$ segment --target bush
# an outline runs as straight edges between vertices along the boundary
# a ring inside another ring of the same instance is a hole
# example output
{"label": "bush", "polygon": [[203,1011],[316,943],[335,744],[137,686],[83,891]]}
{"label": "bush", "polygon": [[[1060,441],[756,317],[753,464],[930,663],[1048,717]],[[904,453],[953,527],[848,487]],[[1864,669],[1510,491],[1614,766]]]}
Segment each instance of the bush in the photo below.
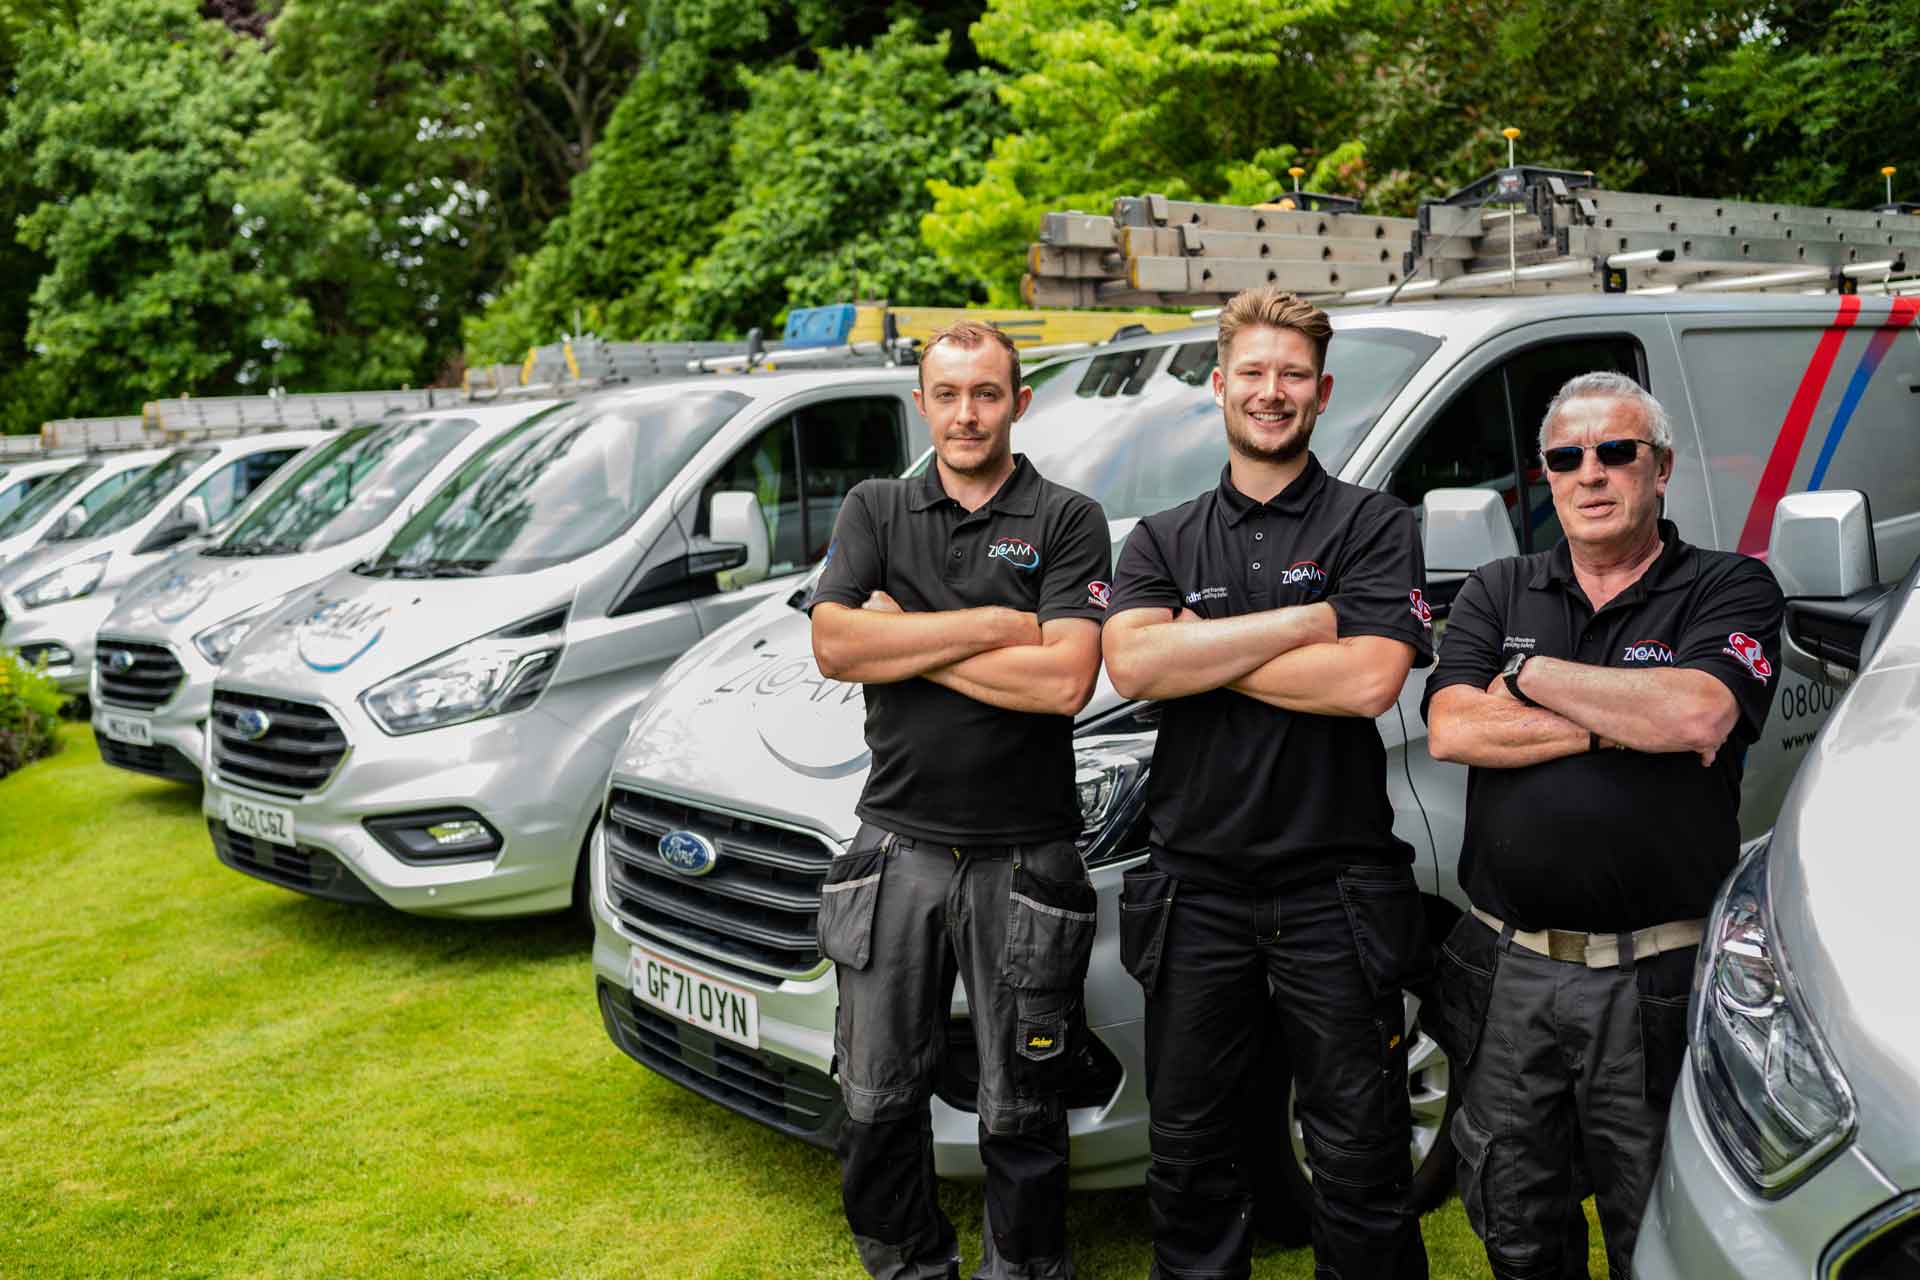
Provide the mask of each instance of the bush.
{"label": "bush", "polygon": [[0,777],[59,749],[55,729],[65,698],[53,681],[45,676],[43,668],[27,667],[12,650],[0,650]]}

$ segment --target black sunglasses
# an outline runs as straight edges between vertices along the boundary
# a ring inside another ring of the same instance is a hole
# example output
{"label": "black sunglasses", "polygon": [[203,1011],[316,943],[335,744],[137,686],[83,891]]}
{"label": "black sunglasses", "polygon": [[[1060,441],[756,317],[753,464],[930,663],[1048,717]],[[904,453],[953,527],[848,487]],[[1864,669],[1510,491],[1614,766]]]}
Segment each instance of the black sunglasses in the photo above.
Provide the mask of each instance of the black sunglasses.
{"label": "black sunglasses", "polygon": [[1542,456],[1548,471],[1563,473],[1578,470],[1582,464],[1584,452],[1590,447],[1604,467],[1618,467],[1632,464],[1642,446],[1657,450],[1653,442],[1639,439],[1619,439],[1604,441],[1591,446],[1565,446],[1545,449]]}

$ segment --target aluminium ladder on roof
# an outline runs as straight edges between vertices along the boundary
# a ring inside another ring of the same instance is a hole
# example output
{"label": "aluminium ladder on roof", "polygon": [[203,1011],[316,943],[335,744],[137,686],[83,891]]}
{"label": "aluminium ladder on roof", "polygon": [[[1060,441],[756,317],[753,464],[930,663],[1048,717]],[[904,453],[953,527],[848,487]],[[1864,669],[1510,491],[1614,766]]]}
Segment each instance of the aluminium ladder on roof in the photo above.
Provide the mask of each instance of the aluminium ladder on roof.
{"label": "aluminium ladder on roof", "polygon": [[1022,290],[1031,305],[1212,306],[1245,288],[1274,283],[1327,305],[1358,304],[1400,297],[1639,291],[1920,290],[1920,280],[1908,275],[1908,249],[1920,265],[1920,221],[1901,205],[1861,211],[1604,190],[1588,173],[1517,166],[1498,170],[1441,200],[1425,201],[1414,219],[1381,217],[1323,203],[1327,197],[1298,192],[1296,208],[1274,203],[1249,208],[1174,201],[1154,195],[1116,199],[1111,216],[1066,212],[1044,215]]}
{"label": "aluminium ladder on roof", "polygon": [[310,394],[204,397],[182,397],[149,402],[145,407],[145,423],[170,439],[227,437],[274,429],[339,426],[463,402],[465,393],[452,389],[398,389]]}

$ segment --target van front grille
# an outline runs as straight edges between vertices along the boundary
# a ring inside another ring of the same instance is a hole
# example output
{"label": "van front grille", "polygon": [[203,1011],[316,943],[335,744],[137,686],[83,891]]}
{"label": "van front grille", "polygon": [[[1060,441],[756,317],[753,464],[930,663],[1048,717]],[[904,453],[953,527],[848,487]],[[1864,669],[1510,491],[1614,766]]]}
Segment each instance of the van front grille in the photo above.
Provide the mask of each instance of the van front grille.
{"label": "van front grille", "polygon": [[[605,827],[608,891],[616,915],[631,929],[757,974],[782,978],[806,975],[820,966],[816,924],[821,885],[835,848],[824,836],[667,801],[616,786],[609,803]],[[675,871],[657,854],[660,838],[672,831],[690,831],[709,839],[718,854],[713,867],[706,875],[688,876]]]}
{"label": "van front grille", "polygon": [[144,710],[152,710],[166,702],[178,689],[184,677],[184,668],[168,649],[158,645],[120,641],[102,637],[96,643],[95,663],[103,702]]}
{"label": "van front grille", "polygon": [[270,793],[293,796],[310,794],[328,781],[346,753],[348,740],[330,714],[318,705],[244,693],[215,689],[210,730],[212,737],[212,758],[217,773],[236,782]]}

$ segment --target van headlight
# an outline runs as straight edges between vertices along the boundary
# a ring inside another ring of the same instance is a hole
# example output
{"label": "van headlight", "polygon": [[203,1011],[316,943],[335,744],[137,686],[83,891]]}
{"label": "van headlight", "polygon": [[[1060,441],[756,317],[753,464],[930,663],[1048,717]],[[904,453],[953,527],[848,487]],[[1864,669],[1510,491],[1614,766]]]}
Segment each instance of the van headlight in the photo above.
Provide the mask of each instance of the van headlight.
{"label": "van headlight", "polygon": [[1075,788],[1084,826],[1076,840],[1085,861],[1091,867],[1135,852],[1145,846],[1136,838],[1144,811],[1147,778],[1157,735],[1158,706],[1152,704],[1140,704],[1117,715],[1089,725],[1075,734]]}
{"label": "van headlight", "polygon": [[232,651],[251,631],[260,620],[283,603],[288,597],[283,595],[231,616],[194,636],[193,643],[202,655],[214,666],[221,666]]}
{"label": "van headlight", "polygon": [[35,608],[84,597],[94,590],[102,579],[111,553],[105,553],[86,560],[74,563],[36,579],[20,588],[18,595],[24,607]]}
{"label": "van headlight", "polygon": [[529,652],[524,647],[504,644],[494,637],[486,637],[433,659],[369,689],[361,695],[361,704],[386,733],[398,735],[439,728],[530,707],[547,684],[559,660],[560,648],[548,647]]}
{"label": "van headlight", "polygon": [[1786,1193],[1854,1135],[1857,1114],[1852,1093],[1793,985],[1772,926],[1767,875],[1769,845],[1763,844],[1741,863],[1722,892],[1710,917],[1696,975],[1692,1067],[1709,1125],[1729,1159],[1758,1193],[1772,1198]]}

